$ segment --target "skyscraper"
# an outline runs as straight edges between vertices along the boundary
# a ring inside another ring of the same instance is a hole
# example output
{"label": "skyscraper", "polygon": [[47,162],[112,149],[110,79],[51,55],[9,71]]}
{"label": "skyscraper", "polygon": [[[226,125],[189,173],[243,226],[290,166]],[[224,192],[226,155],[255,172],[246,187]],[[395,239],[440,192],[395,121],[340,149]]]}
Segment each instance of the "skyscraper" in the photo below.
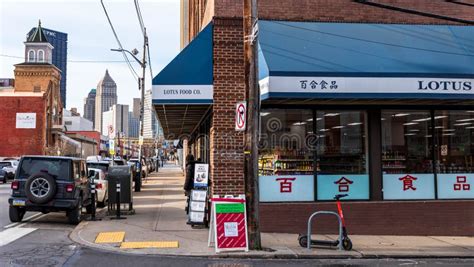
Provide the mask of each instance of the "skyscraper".
{"label": "skyscraper", "polygon": [[120,104],[114,104],[109,110],[103,113],[103,121],[102,134],[110,137],[111,138],[122,137],[126,137],[129,132],[129,106]]}
{"label": "skyscraper", "polygon": [[146,92],[145,90],[144,105],[144,132],[143,134],[144,138],[159,138],[163,136],[163,131],[157,117],[155,112],[152,106],[152,92],[151,90],[147,90]]}
{"label": "skyscraper", "polygon": [[[63,107],[66,107],[66,92],[67,70],[67,52],[68,34],[44,28],[42,28],[43,32],[46,37],[48,42],[53,46],[52,55],[52,64],[61,70],[60,92],[61,100]],[[36,26],[29,31],[27,35],[28,40],[29,36],[36,32]]]}
{"label": "skyscraper", "polygon": [[132,109],[133,115],[134,117],[139,118],[140,116],[140,107],[141,103],[140,98],[133,98],[133,105]]}
{"label": "skyscraper", "polygon": [[117,103],[117,88],[116,84],[109,74],[107,69],[104,77],[100,80],[97,86],[96,94],[95,109],[95,127],[96,131],[102,132],[103,128],[103,112],[108,111],[110,107]]}
{"label": "skyscraper", "polygon": [[128,133],[128,137],[134,138],[138,138],[139,136],[139,118],[135,117],[133,114],[133,112],[129,112],[129,122]]}
{"label": "skyscraper", "polygon": [[84,100],[84,118],[85,118],[93,122],[93,125],[95,125],[95,109],[96,93],[96,89],[91,89],[88,95]]}

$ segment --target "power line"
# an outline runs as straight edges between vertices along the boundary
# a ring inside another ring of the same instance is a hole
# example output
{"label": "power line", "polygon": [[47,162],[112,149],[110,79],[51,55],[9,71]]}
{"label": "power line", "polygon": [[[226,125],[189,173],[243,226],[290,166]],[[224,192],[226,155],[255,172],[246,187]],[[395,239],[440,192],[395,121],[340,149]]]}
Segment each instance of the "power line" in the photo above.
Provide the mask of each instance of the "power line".
{"label": "power line", "polygon": [[137,13],[137,17],[140,25],[141,30],[143,35],[145,35],[145,28],[141,12],[139,5],[138,0],[134,0],[135,8]]}
{"label": "power line", "polygon": [[[135,7],[138,19],[142,33],[144,36],[145,38],[146,33],[145,29],[145,25],[138,0],[134,0]],[[151,61],[150,48],[149,44],[149,40],[146,36],[147,41],[146,45],[147,47],[147,51],[148,63],[149,63],[151,79],[153,79],[154,78],[152,68]]]}
{"label": "power line", "polygon": [[[121,60],[67,60],[68,63],[127,63],[127,61]],[[0,54],[0,57],[15,58],[20,59],[24,59],[24,57],[18,56],[8,55],[4,54]]]}
{"label": "power line", "polygon": [[101,4],[103,8],[105,14],[107,18],[109,24],[111,28],[115,38],[122,52],[122,54],[127,63],[128,66],[131,71],[133,78],[134,76],[134,78],[136,82],[139,76],[138,75],[131,65],[131,64],[127,56],[124,51],[120,41],[111,21],[105,6],[103,2],[103,0],[101,0]]}

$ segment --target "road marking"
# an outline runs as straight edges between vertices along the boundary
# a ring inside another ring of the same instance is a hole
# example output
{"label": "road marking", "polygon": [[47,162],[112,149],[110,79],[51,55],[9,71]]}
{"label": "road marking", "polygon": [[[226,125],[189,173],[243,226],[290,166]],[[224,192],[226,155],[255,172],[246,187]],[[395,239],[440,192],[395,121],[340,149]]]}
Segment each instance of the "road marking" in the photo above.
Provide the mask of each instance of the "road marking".
{"label": "road marking", "polygon": [[95,242],[96,243],[119,243],[123,241],[125,234],[125,232],[100,232],[97,236]]}
{"label": "road marking", "polygon": [[123,249],[131,249],[150,248],[179,248],[178,241],[150,241],[148,242],[122,242],[120,248]]}
{"label": "road marking", "polygon": [[[20,222],[12,223],[3,227],[6,229],[7,229],[15,226],[20,224],[21,223],[26,223],[33,219],[35,219],[35,220],[40,218],[41,217],[45,215],[45,214],[38,213],[33,215],[32,215],[22,220],[22,222]],[[37,217],[39,218],[34,218]]]}
{"label": "road marking", "polygon": [[14,228],[8,229],[2,232],[0,232],[0,247],[1,247],[10,243],[24,236],[29,234],[34,231],[38,229],[34,228],[22,228],[16,227]]}

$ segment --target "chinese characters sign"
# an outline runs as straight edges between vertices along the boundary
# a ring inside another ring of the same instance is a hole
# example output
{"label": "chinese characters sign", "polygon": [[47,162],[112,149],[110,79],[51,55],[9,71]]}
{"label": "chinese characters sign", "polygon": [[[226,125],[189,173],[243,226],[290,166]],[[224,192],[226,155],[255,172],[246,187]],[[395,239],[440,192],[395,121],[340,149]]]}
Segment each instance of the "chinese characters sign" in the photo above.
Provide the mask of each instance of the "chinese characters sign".
{"label": "chinese characters sign", "polygon": [[271,202],[294,201],[314,201],[314,179],[313,175],[290,175],[286,176],[259,176],[259,182],[260,202]]}
{"label": "chinese characters sign", "polygon": [[300,88],[303,89],[318,89],[322,90],[329,89],[336,89],[338,88],[337,81],[333,81],[327,82],[324,80],[308,80],[304,79],[306,80],[300,80]]}
{"label": "chinese characters sign", "polygon": [[434,174],[383,174],[383,189],[384,199],[435,199]]}
{"label": "chinese characters sign", "polygon": [[318,200],[330,200],[334,199],[334,196],[338,194],[347,194],[349,195],[342,200],[351,199],[358,199],[360,200],[369,199],[369,179],[368,175],[359,175],[343,174],[339,175],[317,175],[317,196]]}
{"label": "chinese characters sign", "polygon": [[461,199],[474,198],[474,174],[466,174],[457,173],[453,174],[437,174],[438,194],[438,198],[443,199]]}

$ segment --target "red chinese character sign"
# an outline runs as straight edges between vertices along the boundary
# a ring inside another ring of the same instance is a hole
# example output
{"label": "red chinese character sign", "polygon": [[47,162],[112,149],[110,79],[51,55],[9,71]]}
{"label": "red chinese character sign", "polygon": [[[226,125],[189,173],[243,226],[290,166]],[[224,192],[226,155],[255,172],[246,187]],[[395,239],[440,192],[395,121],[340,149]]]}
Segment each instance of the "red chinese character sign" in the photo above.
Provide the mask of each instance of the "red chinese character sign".
{"label": "red chinese character sign", "polygon": [[384,199],[435,199],[434,174],[412,174],[383,174],[383,191]]}
{"label": "red chinese character sign", "polygon": [[311,175],[291,175],[285,176],[259,176],[259,193],[261,202],[271,202],[294,201],[314,201],[314,177]]}
{"label": "red chinese character sign", "polygon": [[333,200],[335,195],[340,194],[347,194],[349,195],[342,200],[362,200],[369,199],[369,179],[368,175],[362,174],[336,174],[328,175],[318,174],[317,179],[317,200]]}
{"label": "red chinese character sign", "polygon": [[470,173],[457,173],[453,174],[438,174],[437,176],[438,198],[443,199],[474,199],[474,174]]}
{"label": "red chinese character sign", "polygon": [[245,198],[211,198],[212,203],[211,226],[209,234],[209,247],[213,242],[216,253],[223,251],[248,251],[248,247],[247,224],[246,217]]}

